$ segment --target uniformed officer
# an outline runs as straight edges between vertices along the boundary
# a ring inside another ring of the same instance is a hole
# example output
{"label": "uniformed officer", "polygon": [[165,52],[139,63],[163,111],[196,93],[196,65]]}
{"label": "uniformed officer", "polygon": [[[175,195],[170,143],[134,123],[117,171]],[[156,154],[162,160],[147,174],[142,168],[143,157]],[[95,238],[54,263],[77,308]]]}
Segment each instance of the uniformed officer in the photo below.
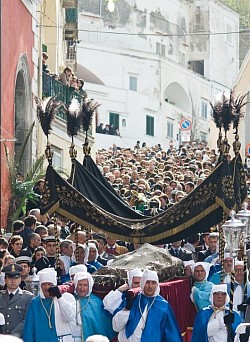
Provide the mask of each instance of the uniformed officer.
{"label": "uniformed officer", "polygon": [[15,263],[21,266],[23,269],[21,273],[21,282],[19,286],[22,290],[28,290],[27,286],[26,281],[30,273],[30,266],[32,262],[32,258],[31,258],[28,256],[20,256],[15,259]]}
{"label": "uniformed officer", "polygon": [[4,316],[5,320],[5,324],[3,326],[3,334],[9,334],[14,335],[18,337],[22,337],[23,333],[24,324],[27,311],[33,297],[31,293],[25,290],[21,290],[19,286],[21,282],[21,273],[23,269],[21,265],[15,264],[11,264],[6,266],[1,270],[5,273],[5,278],[6,290],[1,293],[0,298],[0,311]]}

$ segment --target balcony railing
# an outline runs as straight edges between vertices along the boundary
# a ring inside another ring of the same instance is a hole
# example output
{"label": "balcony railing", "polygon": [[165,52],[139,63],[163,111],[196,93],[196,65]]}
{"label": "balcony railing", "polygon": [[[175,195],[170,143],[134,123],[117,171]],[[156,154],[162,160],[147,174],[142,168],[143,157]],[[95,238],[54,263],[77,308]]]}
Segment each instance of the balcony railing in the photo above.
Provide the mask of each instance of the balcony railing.
{"label": "balcony railing", "polygon": [[[80,103],[85,98],[71,87],[66,86],[49,75],[43,72],[42,80],[43,84],[43,97],[48,97],[57,95],[57,100],[59,100],[68,105],[71,103],[72,98],[76,98]],[[57,111],[57,116],[64,120],[66,120],[66,116],[64,111],[63,109],[58,112]]]}

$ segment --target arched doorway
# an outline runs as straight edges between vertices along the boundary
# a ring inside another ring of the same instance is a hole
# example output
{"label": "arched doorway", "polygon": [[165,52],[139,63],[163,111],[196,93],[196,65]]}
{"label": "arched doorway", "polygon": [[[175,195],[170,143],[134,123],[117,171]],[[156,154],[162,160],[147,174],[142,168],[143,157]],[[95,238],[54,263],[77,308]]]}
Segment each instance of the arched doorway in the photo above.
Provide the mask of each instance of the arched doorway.
{"label": "arched doorway", "polygon": [[[19,62],[17,68],[17,72],[15,88],[15,120],[14,124],[15,130],[15,138],[17,139],[15,143],[15,155],[20,154],[29,130],[30,130],[32,123],[32,114],[31,91],[31,83],[30,78],[29,67],[26,55],[22,54],[19,59]],[[26,144],[26,148],[22,154],[22,161],[20,166],[20,170],[25,176],[29,171],[32,164],[32,137],[31,135]]]}

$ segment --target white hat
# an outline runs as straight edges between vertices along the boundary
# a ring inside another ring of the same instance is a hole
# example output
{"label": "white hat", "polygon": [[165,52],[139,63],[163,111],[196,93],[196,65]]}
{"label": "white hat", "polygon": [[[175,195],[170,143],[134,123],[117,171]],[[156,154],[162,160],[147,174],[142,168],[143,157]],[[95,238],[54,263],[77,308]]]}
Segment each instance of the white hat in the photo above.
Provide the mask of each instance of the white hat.
{"label": "white hat", "polygon": [[86,266],[82,264],[77,264],[79,265],[72,266],[69,268],[69,272],[70,278],[73,274],[74,275],[80,272],[87,272],[87,268]]}
{"label": "white hat", "polygon": [[60,254],[59,259],[62,261],[64,265],[65,274],[68,274],[69,272],[69,270],[71,262],[70,257],[65,255],[61,255]]}
{"label": "white hat", "polygon": [[[84,244],[85,245],[81,244],[78,244],[78,248],[82,248],[84,251],[84,263],[85,265],[88,261],[89,253],[89,248]],[[75,253],[76,248],[76,244],[75,243],[71,244],[73,245],[73,253],[72,258],[71,258],[73,262],[76,262]]]}
{"label": "white hat", "polygon": [[184,267],[195,265],[193,264],[195,263],[194,260],[191,260],[187,261],[183,261]]}
{"label": "white hat", "polygon": [[225,305],[227,305],[228,304],[230,300],[229,296],[227,292],[227,284],[221,284],[217,285],[213,284],[212,287],[210,295],[209,300],[213,306],[213,293],[218,292],[222,292],[227,294],[226,301],[225,300]]}
{"label": "white hat", "polygon": [[141,278],[143,273],[142,273],[141,269],[131,269],[133,270],[129,270],[128,269],[127,274],[129,289],[133,288],[132,287],[133,278],[135,277],[139,277]]}
{"label": "white hat", "polygon": [[152,281],[156,281],[158,285],[154,295],[155,296],[159,295],[160,291],[159,283],[159,279],[156,271],[148,270],[147,269],[143,272],[140,284],[141,290],[142,288],[142,292],[144,295],[144,289],[146,282],[150,280]]}
{"label": "white hat", "polygon": [[87,294],[86,295],[86,296],[90,296],[90,294],[91,294],[94,283],[93,279],[90,273],[86,272],[80,272],[76,274],[74,278],[75,287],[75,291],[76,293],[77,286],[79,281],[85,279],[87,279],[89,284],[89,290]]}
{"label": "white hat", "polygon": [[109,339],[106,337],[102,335],[91,335],[93,336],[89,336],[86,340],[86,342],[109,342]]}
{"label": "white hat", "polygon": [[88,241],[88,245],[87,245],[89,249],[91,248],[96,250],[97,252],[98,250],[95,243],[89,242]]}
{"label": "white hat", "polygon": [[54,284],[52,285],[57,285],[57,274],[54,268],[45,268],[38,273],[40,289],[40,297],[44,299],[45,297],[43,292],[41,286],[44,282],[48,282]]}
{"label": "white hat", "polygon": [[244,268],[244,262],[242,261],[240,261],[236,259],[235,262],[234,268],[236,266],[243,266]]}
{"label": "white hat", "polygon": [[232,254],[231,254],[227,252],[225,253],[224,254],[224,260],[228,258],[234,259],[233,258]]}
{"label": "white hat", "polygon": [[206,273],[206,275],[204,279],[205,280],[207,280],[209,273],[211,265],[212,264],[210,264],[206,262],[197,262],[193,264],[192,267],[192,272],[194,276],[194,269],[198,266],[202,266]]}

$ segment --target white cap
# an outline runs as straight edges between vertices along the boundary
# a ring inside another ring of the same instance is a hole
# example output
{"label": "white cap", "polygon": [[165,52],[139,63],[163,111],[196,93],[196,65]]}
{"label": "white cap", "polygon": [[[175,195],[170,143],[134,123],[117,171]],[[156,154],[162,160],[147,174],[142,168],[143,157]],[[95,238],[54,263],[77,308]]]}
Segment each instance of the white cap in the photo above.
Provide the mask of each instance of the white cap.
{"label": "white cap", "polygon": [[244,262],[242,261],[240,261],[236,259],[235,262],[234,268],[236,266],[243,266],[244,268]]}
{"label": "white cap", "polygon": [[206,275],[204,279],[205,281],[208,277],[209,273],[211,265],[212,264],[210,264],[206,262],[197,262],[193,264],[192,267],[192,272],[194,276],[194,269],[198,266],[202,266],[206,273]]}
{"label": "white cap", "polygon": [[44,299],[45,297],[42,290],[41,285],[46,282],[52,283],[53,285],[57,285],[57,274],[54,268],[45,268],[38,273],[40,289],[40,297]]}
{"label": "white cap", "polygon": [[184,267],[195,265],[193,264],[195,263],[194,260],[191,260],[187,261],[183,261]]}
{"label": "white cap", "polygon": [[129,270],[128,269],[127,274],[129,289],[133,288],[132,287],[133,278],[135,277],[139,277],[141,278],[143,273],[142,273],[141,269],[131,269],[133,270]]}
{"label": "white cap", "polygon": [[230,253],[226,252],[225,254],[224,252],[224,260],[228,258],[234,259],[233,258],[233,257]]}
{"label": "white cap", "polygon": [[85,279],[87,279],[89,284],[89,290],[87,294],[86,295],[86,296],[90,296],[90,294],[91,294],[94,283],[93,279],[90,273],[86,272],[80,272],[76,274],[74,278],[75,287],[75,291],[76,293],[77,286],[79,281]]}
{"label": "white cap", "polygon": [[74,275],[80,272],[87,272],[87,268],[86,266],[82,264],[77,264],[79,265],[72,266],[69,268],[69,272],[70,278],[73,274]]}
{"label": "white cap", "polygon": [[221,284],[217,285],[213,284],[212,287],[210,295],[209,300],[211,303],[212,305],[213,303],[213,293],[218,292],[222,292],[227,294],[226,301],[225,300],[225,305],[229,303],[230,299],[228,294],[227,291],[227,284]]}
{"label": "white cap", "polygon": [[160,293],[159,280],[158,276],[156,271],[148,270],[147,269],[143,272],[140,284],[142,291],[144,295],[144,288],[147,281],[156,281],[158,285],[156,290],[154,296],[156,296]]}
{"label": "white cap", "polygon": [[109,342],[109,339],[106,337],[102,335],[91,335],[93,336],[89,336],[86,340],[86,342]]}

